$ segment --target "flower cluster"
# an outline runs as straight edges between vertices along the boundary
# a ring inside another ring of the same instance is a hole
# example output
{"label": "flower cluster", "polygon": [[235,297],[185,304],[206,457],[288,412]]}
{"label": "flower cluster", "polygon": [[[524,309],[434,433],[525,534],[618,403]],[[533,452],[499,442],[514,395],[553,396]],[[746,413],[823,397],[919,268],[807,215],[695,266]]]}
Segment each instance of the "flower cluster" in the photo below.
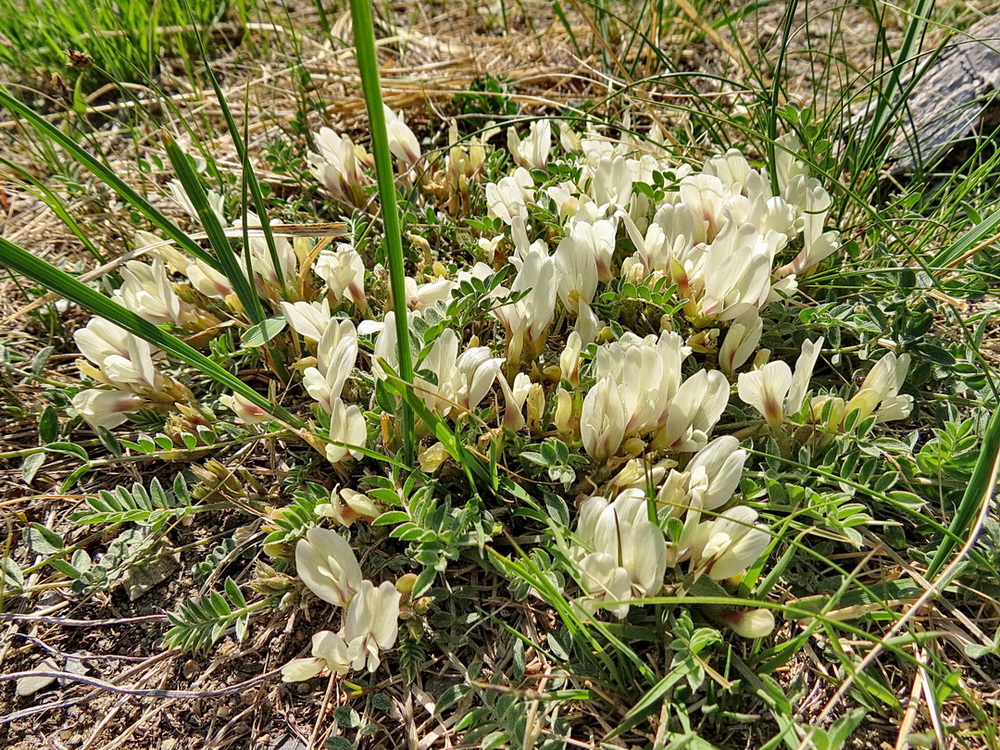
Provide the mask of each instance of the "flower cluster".
{"label": "flower cluster", "polygon": [[[580,591],[574,604],[585,617],[628,615],[631,602],[701,578],[724,586],[756,565],[769,547],[770,534],[753,508],[736,500],[748,453],[735,435],[715,436],[734,393],[762,416],[739,436],[778,435],[781,445],[843,433],[860,420],[884,421],[906,417],[913,400],[901,392],[910,358],[889,352],[873,366],[855,396],[818,392],[812,378],[823,351],[823,338],[804,341],[794,368],[760,348],[770,307],[795,294],[799,284],[840,247],[838,232],[825,229],[832,198],[795,155],[799,144],[790,136],[779,139],[773,174],[734,149],[708,159],[700,170],[674,163],[655,128],[646,142],[575,132],[564,123],[539,120],[524,133],[506,130],[511,171],[474,191],[487,163],[487,138],[461,143],[453,130],[448,151],[434,162],[401,117],[387,110],[390,144],[400,180],[435,208],[459,216],[484,200],[490,218],[475,225],[486,230],[471,249],[478,261],[460,269],[434,259],[427,239],[410,238],[427,261],[404,280],[407,327],[411,333],[415,392],[429,411],[461,428],[482,429],[483,440],[556,437],[589,469],[569,554]],[[289,327],[277,337],[291,367],[291,389],[310,405],[305,420],[323,435],[313,443],[343,475],[381,439],[390,449],[400,426],[380,411],[391,397],[379,389],[399,370],[396,318],[387,295],[386,273],[350,240],[329,246],[309,239],[277,237],[273,247],[251,234],[238,260],[273,317],[282,317]],[[379,653],[395,644],[401,594],[391,584],[366,582],[348,542],[335,532],[313,527],[296,546],[296,568],[315,595],[346,610],[342,631],[316,633],[311,658],[292,661],[284,670],[288,680],[379,666]],[[162,371],[150,345],[98,319],[76,334],[85,374],[97,384],[72,398],[75,410],[94,426],[113,428],[146,406],[215,418],[185,387]],[[218,270],[144,233],[136,241],[150,248],[151,262],[131,261],[121,270],[120,301],[154,324],[197,335],[246,316],[230,282]],[[324,127],[307,159],[311,172],[333,202],[356,213],[368,210],[372,157],[348,137]],[[375,518],[382,510],[356,490],[343,489],[319,512],[345,525]],[[622,319],[624,289],[658,290],[662,303],[633,327]],[[736,632],[753,638],[770,631],[774,621],[767,610],[716,614]],[[270,421],[266,412],[240,396],[222,395],[217,402],[247,425]],[[425,473],[437,472],[450,458],[441,444],[423,444],[418,460]],[[467,297],[476,297],[472,323],[454,312]],[[225,201],[210,193],[210,206],[225,224]],[[195,216],[182,189],[170,186],[180,207]]]}
{"label": "flower cluster", "polygon": [[392,648],[397,640],[401,594],[391,582],[384,582],[376,587],[371,581],[363,579],[359,563],[349,544],[339,533],[314,526],[297,543],[295,552],[296,568],[303,582],[318,598],[346,610],[342,629],[338,633],[323,629],[312,637],[312,657],[292,660],[282,668],[284,681],[300,681],[310,679],[325,669],[342,676],[351,670],[376,671],[380,663],[380,651]]}
{"label": "flower cluster", "polygon": [[[677,582],[688,576],[692,582],[703,576],[719,582],[737,578],[758,560],[769,544],[770,534],[757,520],[757,512],[746,506],[736,506],[717,512],[731,502],[740,481],[747,454],[732,435],[714,439],[692,457],[683,471],[661,467],[653,471],[660,485],[654,497],[648,499],[645,488],[627,487],[612,500],[599,494],[588,498],[580,505],[575,538],[569,557],[576,563],[582,595],[575,604],[588,617],[603,609],[617,617],[627,616],[631,599],[657,596],[663,588],[665,574],[669,569]],[[767,616],[757,616],[757,627],[740,633],[753,638],[768,634],[774,622],[764,629]],[[672,528],[672,536],[663,530]]]}

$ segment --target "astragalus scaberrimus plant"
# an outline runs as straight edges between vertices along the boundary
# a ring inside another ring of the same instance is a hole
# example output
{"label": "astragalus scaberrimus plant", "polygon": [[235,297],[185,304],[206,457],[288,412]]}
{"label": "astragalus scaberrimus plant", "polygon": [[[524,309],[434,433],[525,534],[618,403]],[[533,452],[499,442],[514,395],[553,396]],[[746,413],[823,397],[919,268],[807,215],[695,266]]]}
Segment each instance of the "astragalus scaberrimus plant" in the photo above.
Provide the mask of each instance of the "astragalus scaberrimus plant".
{"label": "astragalus scaberrimus plant", "polygon": [[[103,317],[94,317],[73,334],[82,358],[66,412],[96,431],[102,444],[139,451],[145,431],[163,452],[201,461],[218,441],[280,440],[281,470],[297,478],[292,503],[264,502],[210,459],[197,471],[202,498],[222,494],[237,512],[252,513],[266,529],[252,583],[253,604],[234,583],[215,611],[192,606],[173,615],[166,644],[204,649],[233,625],[244,638],[258,609],[295,610],[297,627],[312,635],[308,655],[286,658],[281,677],[291,683],[323,675],[347,683],[378,672],[413,679],[430,650],[436,603],[458,564],[504,575],[512,601],[549,609],[561,659],[577,659],[609,684],[629,676],[657,684],[644,659],[658,649],[697,654],[686,632],[720,643],[732,633],[746,640],[745,653],[772,647],[748,642],[790,632],[790,620],[827,617],[825,612],[789,606],[790,592],[777,583],[810,534],[853,551],[871,517],[858,499],[868,480],[837,483],[829,462],[859,462],[890,443],[882,424],[909,419],[916,403],[906,381],[912,357],[887,338],[865,347],[863,369],[856,374],[839,335],[806,325],[810,283],[826,266],[844,263],[831,194],[798,156],[801,145],[792,134],[775,139],[776,162],[730,148],[695,164],[680,159],[654,124],[639,138],[628,120],[620,133],[559,118],[491,129],[461,141],[453,124],[447,149],[426,149],[400,112],[383,110],[395,187],[409,197],[408,213],[464,247],[434,245],[411,226],[405,278],[394,278],[380,244],[374,161],[361,136],[325,128],[314,134],[307,170],[338,224],[335,238],[270,221],[267,240],[260,215],[232,209],[228,196],[171,183],[170,194],[196,231],[214,224],[234,246],[229,272],[241,274],[242,288],[210,254],[198,255],[168,235],[137,229],[138,257],[122,265],[107,310],[126,309],[171,341],[182,339],[240,382],[240,388]],[[913,510],[921,499],[888,483],[869,496]],[[712,690],[704,670],[684,675],[692,702]],[[784,489],[791,470],[814,473],[815,485]],[[831,564],[815,575],[843,575]]]}

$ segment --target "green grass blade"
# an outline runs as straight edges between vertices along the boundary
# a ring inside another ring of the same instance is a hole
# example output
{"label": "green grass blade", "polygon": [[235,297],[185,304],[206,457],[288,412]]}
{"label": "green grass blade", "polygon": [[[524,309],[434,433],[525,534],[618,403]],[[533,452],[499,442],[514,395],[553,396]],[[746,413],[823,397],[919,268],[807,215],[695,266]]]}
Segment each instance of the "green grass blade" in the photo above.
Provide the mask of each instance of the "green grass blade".
{"label": "green grass blade", "polygon": [[965,255],[984,242],[995,232],[1000,224],[1000,208],[989,215],[974,227],[960,237],[956,241],[933,257],[928,263],[930,269],[935,270],[947,267],[953,264],[957,264]]}
{"label": "green grass blade", "polygon": [[998,468],[1000,468],[1000,409],[995,409],[984,434],[980,452],[972,476],[949,528],[949,535],[942,539],[937,552],[931,562],[925,575],[928,580],[932,580],[942,569],[957,544],[957,539],[964,539],[972,528],[976,518],[980,513],[984,503],[989,503],[996,486]]}
{"label": "green grass blade", "polygon": [[286,410],[255,391],[238,378],[187,344],[152,324],[113,300],[92,289],[76,279],[6,239],[0,236],[0,262],[7,267],[158,347],[258,406],[270,414],[296,428],[303,429],[304,423]]}
{"label": "green grass blade", "polygon": [[170,135],[165,133],[163,139],[166,151],[184,189],[199,217],[224,273],[232,285],[246,312],[254,324],[260,324],[266,317],[260,299],[248,276],[252,275],[252,268],[246,274],[238,263],[236,255],[217,217],[209,205],[205,191],[187,156]]}
{"label": "green grass blade", "polygon": [[[398,361],[400,365],[399,375],[409,388],[413,381],[413,361],[411,356],[406,301],[404,260],[394,178],[392,157],[389,147],[382,98],[371,6],[369,0],[351,0],[351,9],[358,62],[371,130],[372,145],[389,263],[390,284],[394,306]],[[414,457],[414,417],[408,402],[401,406],[404,463],[412,464]]]}
{"label": "green grass blade", "polygon": [[166,235],[194,257],[206,263],[218,271],[224,271],[218,261],[203,249],[184,232],[143,197],[114,173],[110,168],[85,150],[69,136],[5,91],[0,88],[0,104],[24,119],[43,136],[58,144],[75,159],[110,187],[128,203],[145,216]]}
{"label": "green grass blade", "polygon": [[83,230],[75,219],[67,210],[61,198],[51,189],[27,170],[4,157],[0,157],[0,163],[17,174],[20,179],[32,189],[39,191],[35,194],[46,204],[95,258],[99,262],[103,264],[108,261]]}
{"label": "green grass blade", "polygon": [[[242,174],[249,188],[264,237],[280,288],[285,291],[285,280],[270,223],[266,203],[251,162],[247,148],[218,81],[208,61],[209,57],[201,36],[198,37],[200,51],[208,78],[211,83],[242,165]],[[244,112],[249,112],[249,108],[244,105]]]}

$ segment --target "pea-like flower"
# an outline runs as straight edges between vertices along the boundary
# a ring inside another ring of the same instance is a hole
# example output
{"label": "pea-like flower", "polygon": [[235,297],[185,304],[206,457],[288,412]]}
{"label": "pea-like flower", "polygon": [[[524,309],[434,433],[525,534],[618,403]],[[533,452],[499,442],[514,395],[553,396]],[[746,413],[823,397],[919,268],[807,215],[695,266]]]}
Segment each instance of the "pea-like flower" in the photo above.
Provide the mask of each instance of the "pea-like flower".
{"label": "pea-like flower", "polygon": [[148,321],[158,325],[165,323],[180,324],[182,317],[182,305],[170,281],[163,261],[158,258],[150,265],[137,261],[129,261],[120,271],[123,283],[114,296],[122,305],[135,312]]}
{"label": "pea-like flower", "polygon": [[508,148],[517,164],[528,169],[545,169],[547,165],[552,142],[551,125],[548,120],[537,120],[531,123],[528,136],[521,140],[513,127],[507,129]]}
{"label": "pea-like flower", "polygon": [[694,532],[690,547],[685,556],[690,556],[692,571],[707,575],[714,580],[724,580],[740,574],[756,562],[769,544],[770,536],[763,526],[755,524],[758,516],[757,512],[747,506],[738,506],[724,512],[717,518],[699,523]]}
{"label": "pea-like flower", "polygon": [[305,538],[299,540],[296,546],[295,555],[297,572],[307,587],[318,597],[336,606],[348,606],[362,585],[362,575],[358,561],[348,542],[337,533],[331,530],[314,527],[307,531]]}
{"label": "pea-like flower", "polygon": [[392,583],[384,582],[377,588],[368,580],[361,583],[347,611],[344,629],[344,637],[347,643],[347,657],[353,669],[358,670],[366,668],[369,673],[376,671],[380,663],[380,651],[394,647],[398,633],[399,606],[401,595]]}
{"label": "pea-like flower", "polygon": [[406,125],[404,116],[402,112],[394,113],[387,105],[383,104],[383,109],[385,116],[389,146],[390,151],[397,160],[404,171],[410,169],[420,159],[421,153],[419,142],[410,127]]}
{"label": "pea-like flower", "polygon": [[796,414],[801,408],[808,389],[811,376],[823,344],[823,337],[814,341],[807,340],[803,343],[801,353],[796,363],[794,374],[788,364],[781,361],[771,362],[752,372],[741,374],[738,379],[738,391],[740,399],[757,409],[773,429],[782,425],[786,417]]}
{"label": "pea-like flower", "polygon": [[617,453],[625,434],[626,418],[625,406],[618,386],[611,377],[604,377],[588,392],[583,402],[580,427],[582,440],[587,453],[597,461],[604,461]]}
{"label": "pea-like flower", "polygon": [[312,656],[293,660],[287,663],[281,670],[283,682],[295,682],[304,681],[316,676],[326,669],[341,676],[346,675],[350,668],[350,662],[347,656],[347,645],[342,636],[331,631],[325,630],[312,635]]}
{"label": "pea-like flower", "polygon": [[897,356],[890,351],[872,367],[862,384],[860,390],[847,404],[844,411],[845,415],[855,410],[859,411],[858,422],[874,414],[878,423],[906,418],[912,409],[913,399],[908,395],[899,395],[899,391],[904,382],[911,358],[908,354]]}
{"label": "pea-like flower", "polygon": [[360,147],[356,146],[348,136],[338,134],[329,128],[323,127],[315,137],[315,143],[320,151],[308,153],[310,170],[314,176],[333,198],[354,206],[363,207],[367,199],[364,188],[368,185],[368,179],[362,170],[362,164],[369,162],[368,154]]}

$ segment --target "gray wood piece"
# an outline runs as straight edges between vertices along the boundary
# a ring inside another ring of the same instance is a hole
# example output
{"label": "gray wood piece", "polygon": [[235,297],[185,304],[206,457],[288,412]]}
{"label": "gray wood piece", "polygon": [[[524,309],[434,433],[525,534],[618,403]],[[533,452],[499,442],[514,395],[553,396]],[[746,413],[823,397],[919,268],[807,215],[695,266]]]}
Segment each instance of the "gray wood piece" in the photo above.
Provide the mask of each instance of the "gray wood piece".
{"label": "gray wood piece", "polygon": [[985,18],[950,39],[945,49],[917,83],[902,114],[903,122],[898,131],[889,156],[891,173],[898,175],[907,174],[931,165],[946,155],[956,142],[970,135],[996,102],[996,94],[1000,86],[1000,16],[994,15]]}

